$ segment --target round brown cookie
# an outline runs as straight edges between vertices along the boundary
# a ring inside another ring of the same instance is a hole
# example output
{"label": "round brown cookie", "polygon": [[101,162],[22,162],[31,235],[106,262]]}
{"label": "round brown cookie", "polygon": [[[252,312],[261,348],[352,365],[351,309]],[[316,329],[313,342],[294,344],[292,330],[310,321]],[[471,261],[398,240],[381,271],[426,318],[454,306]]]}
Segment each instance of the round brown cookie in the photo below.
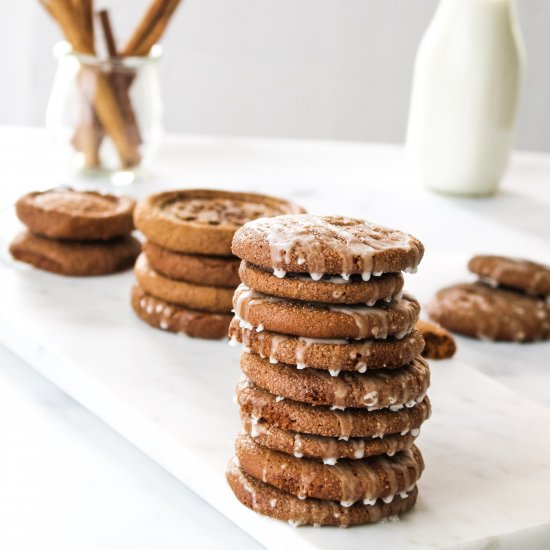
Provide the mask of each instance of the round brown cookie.
{"label": "round brown cookie", "polygon": [[344,459],[335,465],[326,465],[316,459],[299,458],[267,448],[255,442],[253,438],[240,434],[236,439],[235,446],[236,456],[243,471],[252,477],[286,492],[302,498],[313,498],[336,501],[345,506],[350,506],[358,501],[368,501],[373,503],[380,498],[390,500],[400,493],[412,490],[422,473],[424,465],[420,451],[413,445],[410,449],[402,451],[391,457],[385,455],[353,460]]}
{"label": "round brown cookie", "polygon": [[148,241],[142,246],[150,264],[155,271],[169,278],[202,285],[236,288],[240,282],[238,271],[240,261],[236,258],[194,255],[175,252],[159,246],[152,242]]}
{"label": "round brown cookie", "polygon": [[232,459],[228,466],[226,477],[231,488],[238,500],[243,504],[257,513],[288,522],[294,526],[304,525],[345,527],[355,525],[375,523],[383,519],[405,513],[413,507],[417,499],[418,491],[417,486],[406,494],[399,495],[388,504],[379,499],[373,504],[366,505],[359,502],[347,508],[336,502],[309,498],[301,499],[262,482],[244,473],[236,460]]}
{"label": "round brown cookie", "polygon": [[357,339],[375,338],[384,339],[391,335],[400,338],[411,332],[419,317],[420,305],[412,296],[406,294],[399,300],[388,303],[383,302],[374,307],[351,305],[341,306],[325,304],[297,302],[271,296],[252,290],[242,284],[236,289],[233,299],[234,310],[237,317],[245,322],[248,328],[265,329],[279,333],[311,338],[336,339],[342,338]]}
{"label": "round brown cookie", "polygon": [[203,286],[167,278],[153,270],[146,257],[142,252],[135,263],[135,273],[138,282],[147,293],[171,303],[181,305],[187,308],[216,313],[229,313],[231,309],[231,303],[233,290],[229,288]]}
{"label": "round brown cookie", "polygon": [[380,340],[313,339],[275,333],[265,330],[259,332],[253,328],[241,327],[239,319],[233,318],[229,330],[230,344],[242,343],[245,349],[267,358],[272,362],[280,362],[297,366],[301,368],[311,368],[329,370],[334,376],[343,371],[365,372],[369,369],[377,369],[384,368],[391,369],[399,367],[410,362],[423,351],[424,343],[421,333],[416,329],[401,339],[391,338]]}
{"label": "round brown cookie", "polygon": [[550,295],[550,267],[541,264],[526,260],[495,256],[475,256],[470,261],[468,265],[470,271],[482,277],[484,281],[492,286],[503,285],[521,290],[533,295]]}
{"label": "round brown cookie", "polygon": [[258,387],[248,380],[242,380],[237,387],[237,400],[242,412],[287,431],[345,439],[352,437],[371,437],[399,433],[403,435],[420,427],[430,414],[430,405],[428,397],[410,409],[406,407],[398,410],[382,409],[371,411],[364,409],[349,409],[345,411],[332,410],[329,406],[313,406],[286,399],[281,399]]}
{"label": "round brown cookie", "polygon": [[10,253],[17,260],[30,264],[36,268],[63,275],[76,276],[91,276],[104,275],[122,271],[131,268],[141,249],[140,241],[130,236],[126,236],[104,241],[94,241],[78,242],[54,240],[34,234],[28,231],[24,231],[16,237],[10,246]]}
{"label": "round brown cookie", "polygon": [[254,290],[270,295],[302,301],[342,304],[363,304],[374,305],[377,301],[384,300],[389,301],[400,296],[405,281],[401,273],[389,273],[363,281],[360,276],[352,276],[347,280],[341,277],[325,277],[315,281],[308,275],[301,275],[293,274],[280,278],[269,272],[243,261],[239,270],[240,278],[245,285]]}
{"label": "round brown cookie", "polygon": [[431,318],[449,330],[468,336],[485,340],[497,340],[523,342],[550,338],[550,306],[543,301],[514,291],[490,287],[480,282],[474,283],[457,284],[439,291],[428,305],[427,310]]}
{"label": "round brown cookie", "polygon": [[104,240],[129,234],[133,229],[132,216],[136,201],[128,197],[120,197],[93,191],[78,191],[68,188],[60,188],[41,192],[33,192],[23,196],[16,203],[16,212],[20,220],[34,233],[49,237],[70,240]]}
{"label": "round brown cookie", "polygon": [[297,401],[314,405],[326,405],[343,410],[349,407],[365,408],[370,411],[387,408],[397,410],[405,405],[412,406],[424,398],[429,386],[430,374],[428,365],[422,357],[417,357],[411,364],[388,371],[380,370],[365,374],[355,373],[341,373],[337,378],[324,371],[314,369],[300,370],[282,363],[273,364],[257,355],[244,351],[241,355],[240,365],[243,373],[257,386],[273,394]]}
{"label": "round brown cookie", "polygon": [[321,459],[326,464],[334,465],[340,459],[360,459],[371,456],[386,454],[392,456],[397,452],[410,448],[418,435],[419,428],[404,435],[398,434],[393,434],[375,438],[351,438],[345,441],[340,439],[286,431],[264,421],[259,421],[245,413],[241,413],[243,433],[251,437],[260,444],[274,450],[293,455],[298,458],[304,457]]}
{"label": "round brown cookie", "polygon": [[228,325],[232,316],[228,314],[215,314],[187,309],[181,306],[169,303],[146,293],[137,283],[132,289],[131,300],[132,307],[137,315],[144,321],[154,327],[171,332],[185,334],[192,337],[208,339],[221,339],[226,337]]}
{"label": "round brown cookie", "polygon": [[298,273],[310,273],[314,277],[319,277],[323,274],[341,274],[345,276],[360,274],[367,281],[372,274],[378,275],[384,273],[408,270],[414,271],[422,258],[424,250],[422,243],[415,238],[403,232],[382,227],[363,220],[337,216],[325,217],[310,215],[284,215],[268,219],[260,219],[248,223],[235,234],[232,247],[234,254],[246,261],[282,276],[287,272]]}
{"label": "round brown cookie", "polygon": [[139,203],[135,212],[134,219],[136,227],[145,234],[150,241],[171,250],[193,254],[231,256],[231,241],[236,230],[246,222],[260,217],[273,216],[286,213],[296,213],[305,212],[302,208],[288,201],[274,197],[252,193],[242,193],[203,189],[189,189],[154,194]]}

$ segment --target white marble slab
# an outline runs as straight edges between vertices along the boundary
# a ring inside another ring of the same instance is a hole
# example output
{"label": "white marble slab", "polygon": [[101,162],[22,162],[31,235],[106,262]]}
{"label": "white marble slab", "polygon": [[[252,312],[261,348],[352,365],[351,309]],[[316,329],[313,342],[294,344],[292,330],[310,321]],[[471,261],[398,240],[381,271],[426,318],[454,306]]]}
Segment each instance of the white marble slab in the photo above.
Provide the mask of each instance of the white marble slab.
{"label": "white marble slab", "polygon": [[434,413],[418,440],[428,465],[420,486],[418,507],[399,522],[344,530],[336,529],[291,528],[286,524],[258,516],[238,504],[225,483],[224,471],[238,427],[238,413],[232,402],[233,388],[238,377],[238,351],[221,342],[206,342],[176,336],[152,329],[134,317],[128,302],[131,273],[96,279],[62,278],[33,269],[0,269],[0,337],[2,342],[151,457],[268,548],[279,548],[286,543],[297,549],[308,548],[331,549],[367,543],[380,548],[483,548],[490,542],[511,549],[519,539],[523,547],[540,548],[550,537],[550,471],[548,467],[550,410],[537,405],[457,360],[434,365],[431,395]]}

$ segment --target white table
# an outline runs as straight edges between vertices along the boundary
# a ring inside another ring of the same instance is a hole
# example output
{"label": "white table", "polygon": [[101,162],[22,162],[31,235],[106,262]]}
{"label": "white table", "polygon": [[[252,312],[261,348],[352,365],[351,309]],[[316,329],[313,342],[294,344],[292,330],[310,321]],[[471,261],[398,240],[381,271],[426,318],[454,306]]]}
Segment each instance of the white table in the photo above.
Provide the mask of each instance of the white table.
{"label": "white table", "polygon": [[[10,530],[0,530],[0,547],[33,547],[36,539],[52,547],[161,548],[178,547],[186,539],[211,547],[253,547],[257,544],[124,441],[8,353],[1,349],[0,373],[2,377],[0,401],[8,408],[0,428],[6,444],[0,459],[0,487],[10,480],[12,491],[0,493],[0,515],[9,519]],[[480,251],[550,258],[550,182],[550,155],[517,155],[500,195],[490,200],[451,199],[432,195],[414,186],[409,176],[401,147],[316,142],[172,137],[167,141],[158,161],[155,177],[133,185],[131,192],[143,197],[154,187],[203,186],[258,190],[286,195],[315,212],[358,215],[411,231],[426,242],[428,263],[431,253],[469,254]],[[7,205],[25,191],[74,181],[64,175],[58,157],[40,130],[4,129],[0,131],[0,169],[2,176],[0,207]],[[520,368],[509,360],[505,345],[497,361],[484,344],[460,339],[460,354],[479,368],[550,408],[550,370],[527,359]],[[9,418],[17,418],[23,429],[13,432]],[[24,525],[34,525],[26,539],[20,537]],[[352,200],[361,194],[363,201]]]}

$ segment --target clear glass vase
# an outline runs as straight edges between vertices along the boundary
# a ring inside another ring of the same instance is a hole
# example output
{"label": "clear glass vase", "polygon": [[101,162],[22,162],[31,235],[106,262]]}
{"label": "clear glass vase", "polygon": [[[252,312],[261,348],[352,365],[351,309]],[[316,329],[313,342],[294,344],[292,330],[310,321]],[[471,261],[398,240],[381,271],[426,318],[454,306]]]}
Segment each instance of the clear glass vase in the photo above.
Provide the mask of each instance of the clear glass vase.
{"label": "clear glass vase", "polygon": [[71,168],[90,174],[109,176],[114,184],[131,183],[142,168],[150,163],[162,136],[162,103],[157,64],[161,56],[161,48],[155,45],[148,57],[104,58],[75,53],[67,43],[63,42],[56,45],[54,53],[58,61],[57,70],[47,107],[46,126],[59,144],[65,147]]}

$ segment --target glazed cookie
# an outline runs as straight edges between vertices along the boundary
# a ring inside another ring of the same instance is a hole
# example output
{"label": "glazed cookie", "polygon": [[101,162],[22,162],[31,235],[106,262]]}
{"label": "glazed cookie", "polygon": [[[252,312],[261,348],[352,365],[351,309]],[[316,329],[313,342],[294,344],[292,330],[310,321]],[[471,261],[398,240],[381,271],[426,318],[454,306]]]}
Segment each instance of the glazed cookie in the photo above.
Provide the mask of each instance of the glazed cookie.
{"label": "glazed cookie", "polygon": [[211,339],[223,339],[227,333],[227,328],[231,319],[231,314],[213,314],[184,308],[147,294],[138,284],[132,288],[131,297],[132,307],[137,315],[144,321],[154,327],[171,332],[185,334],[192,337]]}
{"label": "glazed cookie", "polygon": [[283,399],[257,387],[248,380],[242,380],[237,387],[237,401],[243,412],[284,430],[341,439],[372,437],[390,434],[405,434],[419,428],[430,415],[430,404],[427,397],[411,408],[405,407],[398,410],[382,409],[371,411],[364,409],[349,409],[345,411],[334,410],[327,406],[313,406],[288,399]]}
{"label": "glazed cookie", "polygon": [[243,433],[251,437],[260,444],[274,450],[293,455],[297,458],[305,457],[321,459],[325,464],[334,465],[340,459],[360,459],[371,456],[386,454],[391,457],[397,452],[411,448],[419,432],[417,429],[404,435],[398,434],[392,434],[381,437],[361,438],[352,438],[345,440],[286,431],[264,421],[260,421],[243,412],[241,416],[243,429]]}
{"label": "glazed cookie", "polygon": [[457,284],[439,291],[426,308],[430,317],[447,329],[468,336],[485,340],[496,340],[524,342],[550,338],[550,306],[543,301],[514,291],[490,287],[480,282],[474,283]]}
{"label": "glazed cookie", "polygon": [[422,473],[424,465],[420,451],[414,446],[391,457],[383,455],[359,460],[342,460],[336,465],[326,465],[315,459],[299,458],[272,450],[257,443],[249,436],[239,435],[235,444],[236,456],[243,471],[254,478],[300,498],[314,498],[339,502],[343,506],[350,506],[359,501],[365,504],[373,504],[380,498],[390,502],[401,493],[412,490]]}
{"label": "glazed cookie", "polygon": [[470,261],[468,265],[470,271],[478,275],[491,286],[503,285],[521,290],[532,295],[550,295],[550,267],[530,261],[496,256],[475,256]]}
{"label": "glazed cookie", "polygon": [[135,263],[135,272],[136,278],[141,287],[149,294],[171,303],[180,305],[186,308],[195,309],[215,313],[230,313],[233,290],[228,288],[204,286],[170,279],[159,274],[150,266],[146,256],[142,252]]}
{"label": "glazed cookie", "polygon": [[401,339],[390,338],[383,340],[368,340],[322,339],[304,338],[276,333],[265,330],[259,331],[242,326],[243,322],[233,318],[229,330],[230,344],[242,343],[246,349],[268,359],[273,363],[279,362],[297,366],[299,368],[310,368],[327,370],[335,377],[342,371],[355,371],[363,373],[369,369],[396,368],[408,363],[421,353],[424,346],[424,341],[419,331],[415,330]]}
{"label": "glazed cookie", "polygon": [[20,220],[34,233],[52,238],[71,240],[105,240],[129,234],[133,229],[132,216],[135,204],[133,199],[126,197],[122,197],[91,191],[78,191],[68,188],[61,188],[40,192],[34,192],[23,196],[16,202],[16,212]]}
{"label": "glazed cookie", "polygon": [[300,213],[304,211],[301,207],[283,199],[252,193],[240,193],[202,189],[194,189],[166,192],[152,195],[138,204],[134,217],[135,225],[151,241],[170,250],[192,254],[231,256],[231,241],[236,230],[245,223],[256,218],[274,216],[287,213]]}
{"label": "glazed cookie", "polygon": [[10,253],[17,260],[30,264],[36,268],[63,275],[74,276],[91,276],[104,275],[122,271],[131,268],[141,249],[140,242],[130,236],[119,237],[108,241],[99,241],[77,242],[53,240],[25,231],[15,238],[10,247]]}
{"label": "glazed cookie", "polygon": [[280,334],[265,330],[260,331],[242,326],[238,319],[233,319],[229,329],[230,344],[242,343],[245,349],[267,358],[273,363],[280,362],[304,368],[311,368],[327,370],[335,376],[342,371],[350,371],[365,372],[369,369],[393,369],[408,363],[421,353],[424,347],[424,341],[419,331],[415,329],[401,339],[391,338],[380,340],[312,339]]}
{"label": "glazed cookie", "polygon": [[415,326],[420,331],[425,342],[425,345],[422,351],[422,356],[431,359],[442,359],[451,358],[456,353],[456,344],[454,338],[449,332],[439,325],[435,323],[431,323],[420,319]]}
{"label": "glazed cookie", "polygon": [[194,255],[175,252],[159,246],[147,240],[143,246],[144,251],[150,264],[155,271],[169,278],[202,285],[236,288],[240,282],[238,271],[240,261],[234,258]]}
{"label": "glazed cookie", "polygon": [[320,279],[314,280],[308,275],[290,274],[282,278],[276,276],[272,273],[243,261],[239,270],[240,278],[245,285],[252,289],[269,295],[303,301],[342,304],[365,304],[372,305],[381,300],[389,301],[400,297],[404,282],[403,276],[399,273],[389,273],[374,277],[365,282],[358,274],[346,279],[340,276],[324,276]]}
{"label": "glazed cookie", "polygon": [[278,396],[313,405],[326,405],[342,410],[351,407],[365,408],[370,411],[386,408],[397,410],[404,406],[411,407],[424,399],[429,385],[430,378],[429,367],[423,358],[417,357],[412,364],[388,371],[380,370],[365,374],[355,373],[343,373],[333,378],[328,372],[312,369],[301,371],[292,366],[281,363],[273,364],[255,354],[243,352],[240,359],[241,370],[256,386]]}
{"label": "glazed cookie", "polygon": [[278,276],[284,276],[286,272],[311,274],[312,278],[319,278],[324,274],[339,274],[344,277],[357,273],[366,281],[373,275],[407,270],[414,271],[422,258],[424,250],[422,243],[415,238],[403,232],[382,227],[362,220],[343,217],[324,217],[309,215],[285,215],[267,219],[259,219],[248,223],[235,234],[232,247],[234,254],[251,264],[273,272]]}
{"label": "glazed cookie", "polygon": [[288,522],[294,526],[304,525],[345,527],[353,525],[374,523],[388,517],[392,517],[406,512],[412,508],[416,502],[418,491],[415,486],[410,492],[401,494],[388,503],[378,499],[374,504],[355,504],[347,508],[336,502],[309,498],[301,499],[245,474],[234,458],[229,464],[226,476],[229,484],[237,499],[243,504],[257,513]]}
{"label": "glazed cookie", "polygon": [[352,305],[344,306],[305,303],[278,298],[254,291],[241,284],[234,293],[233,304],[236,317],[243,321],[248,328],[265,329],[279,333],[311,338],[336,339],[344,338],[355,339],[375,338],[384,339],[390,336],[401,338],[410,333],[418,319],[420,307],[416,299],[406,294],[398,301],[387,303],[383,302],[374,307]]}

